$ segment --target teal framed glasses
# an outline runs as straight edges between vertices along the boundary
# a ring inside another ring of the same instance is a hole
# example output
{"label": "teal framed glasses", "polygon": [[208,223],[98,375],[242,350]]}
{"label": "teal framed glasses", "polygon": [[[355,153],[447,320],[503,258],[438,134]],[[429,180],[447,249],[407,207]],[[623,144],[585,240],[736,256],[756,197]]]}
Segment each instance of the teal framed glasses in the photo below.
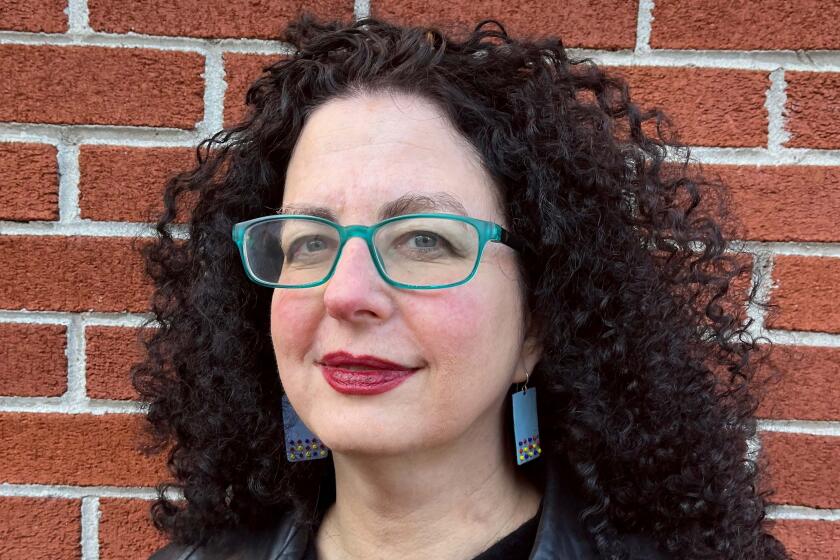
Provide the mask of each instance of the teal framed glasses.
{"label": "teal framed glasses", "polygon": [[238,248],[246,275],[253,283],[272,288],[304,288],[322,285],[333,275],[346,242],[354,237],[362,238],[366,243],[375,266],[384,281],[397,288],[421,290],[447,288],[467,283],[475,275],[487,242],[501,243],[521,252],[528,246],[523,239],[492,222],[454,214],[420,213],[392,217],[369,226],[361,225],[342,226],[322,217],[306,215],[270,215],[241,222],[233,225],[232,236]]}

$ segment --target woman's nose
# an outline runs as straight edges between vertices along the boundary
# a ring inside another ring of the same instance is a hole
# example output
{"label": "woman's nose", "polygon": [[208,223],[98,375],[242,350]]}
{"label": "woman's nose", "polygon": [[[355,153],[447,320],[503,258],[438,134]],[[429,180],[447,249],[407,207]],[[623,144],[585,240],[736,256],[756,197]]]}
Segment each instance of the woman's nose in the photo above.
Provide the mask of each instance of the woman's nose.
{"label": "woman's nose", "polygon": [[332,276],[327,282],[323,297],[327,312],[334,318],[348,321],[383,320],[390,316],[392,309],[392,302],[388,292],[391,289],[378,273],[367,245],[363,239],[353,238],[346,242]]}

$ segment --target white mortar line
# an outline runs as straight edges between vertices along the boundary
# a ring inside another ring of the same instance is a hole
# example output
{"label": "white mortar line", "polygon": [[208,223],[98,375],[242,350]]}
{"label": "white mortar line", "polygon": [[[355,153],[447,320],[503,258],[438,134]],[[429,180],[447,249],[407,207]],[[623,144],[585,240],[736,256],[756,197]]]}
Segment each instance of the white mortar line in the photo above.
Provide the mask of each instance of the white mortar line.
{"label": "white mortar line", "polygon": [[57,144],[59,180],[58,190],[59,218],[59,223],[72,223],[80,220],[79,197],[79,180],[80,176],[79,163],[79,147],[75,145],[67,145],[62,142]]}
{"label": "white mortar line", "polygon": [[221,39],[212,41],[218,46],[221,52],[226,53],[235,53],[265,55],[294,55],[295,49],[292,45],[278,41],[247,39]]}
{"label": "white mortar line", "polygon": [[92,31],[89,24],[89,12],[87,4],[87,0],[68,0],[68,4],[65,12],[68,16],[68,34],[75,35],[81,35],[91,33]]}
{"label": "white mortar line", "polygon": [[72,316],[67,327],[65,355],[67,359],[67,390],[63,397],[63,401],[72,407],[82,407],[86,405],[87,398],[86,393],[86,380],[85,376],[86,366],[86,345],[84,327],[79,316]]}
{"label": "white mortar line", "polygon": [[657,49],[639,53],[627,50],[611,51],[572,48],[567,50],[571,58],[591,58],[601,64],[608,66],[644,66],[689,67],[771,71],[781,68],[788,70],[831,72],[840,71],[840,51],[730,51]]}
{"label": "white mortar line", "polygon": [[[11,130],[7,123],[0,123],[0,142],[8,143],[17,142],[34,142],[51,145],[56,147],[63,142],[56,134],[34,134],[22,130],[16,131]],[[23,126],[29,125],[12,125],[12,127]]]}
{"label": "white mortar line", "polygon": [[650,38],[653,18],[654,0],[639,0],[637,20],[635,54],[640,55],[651,51],[650,42]]}
{"label": "white mortar line", "polygon": [[[150,313],[143,314],[141,313],[115,313],[111,314],[101,313],[85,313],[80,315],[82,321],[85,326],[105,326],[118,327],[139,328],[144,326],[146,320],[154,316]],[[158,326],[157,320],[144,328],[153,328]]]}
{"label": "white mortar line", "polygon": [[16,397],[0,396],[0,412],[47,413],[78,414],[98,415],[111,414],[146,414],[148,407],[147,403],[135,401],[125,401],[101,399],[91,399],[73,400],[63,397]]}
{"label": "white mortar line", "polygon": [[812,420],[780,419],[758,419],[758,428],[759,432],[780,432],[810,435],[833,436],[840,436],[840,421],[836,420],[816,421]]}
{"label": "white mortar line", "polygon": [[786,85],[783,69],[776,69],[770,73],[770,79],[771,85],[767,92],[765,107],[768,112],[768,150],[770,153],[777,154],[782,150],[785,143],[790,139],[790,135],[785,129],[785,123],[784,114],[787,100],[786,91]]}
{"label": "white mortar line", "polygon": [[99,507],[99,498],[95,496],[82,497],[81,512],[81,553],[82,560],[99,560],[99,522],[101,513]]}
{"label": "white mortar line", "polygon": [[205,54],[205,63],[204,78],[205,82],[204,103],[204,119],[197,131],[198,135],[202,137],[210,136],[223,128],[224,95],[227,87],[221,49],[214,45],[208,47]]}
{"label": "white mortar line", "polygon": [[794,242],[770,242],[737,240],[732,242],[741,245],[748,251],[752,253],[768,252],[773,255],[787,255],[810,256],[832,258],[836,258],[840,257],[840,243]]}
{"label": "white mortar line", "polygon": [[[130,238],[134,237],[149,238],[157,238],[157,233],[152,224],[133,222],[115,222],[80,220],[73,223],[69,223],[42,221],[24,222],[0,221],[0,235],[27,235],[60,236],[123,237]],[[188,230],[186,224],[174,224],[169,226],[169,230],[173,238],[184,239],[188,238]]]}
{"label": "white mortar line", "polygon": [[805,520],[813,520],[840,521],[840,509],[820,509],[801,506],[785,505],[775,505],[766,507],[767,517],[774,519]]}
{"label": "white mortar line", "polygon": [[786,346],[803,346],[833,348],[840,347],[840,334],[825,333],[801,331],[788,331],[772,329],[767,329],[763,334],[775,344]]}
{"label": "white mortar line", "polygon": [[151,313],[92,312],[85,312],[79,313],[73,312],[51,311],[5,310],[0,309],[0,322],[7,323],[54,324],[69,325],[71,320],[76,317],[80,317],[82,324],[86,326],[113,326],[140,327],[146,319],[152,317]]}
{"label": "white mortar line", "polygon": [[111,125],[64,125],[29,123],[8,123],[0,123],[0,141],[9,142],[39,142],[57,145],[61,143],[78,144],[114,144],[134,146],[172,147],[194,147],[203,138],[197,130]]}
{"label": "white mortar line", "polygon": [[72,318],[71,314],[48,312],[36,312],[24,310],[2,310],[0,313],[0,323],[29,324],[63,325],[68,326]]}
{"label": "white mortar line", "polygon": [[279,41],[256,39],[212,39],[170,36],[156,36],[139,34],[132,32],[126,34],[108,33],[91,30],[87,31],[62,33],[45,33],[6,31],[0,31],[0,44],[44,45],[61,46],[96,46],[114,48],[132,48],[205,53],[208,46],[217,46],[221,51],[271,55],[290,54],[294,52],[293,46]]}
{"label": "white mortar line", "polygon": [[[7,497],[35,497],[76,499],[94,496],[100,498],[123,498],[152,500],[157,498],[157,492],[155,488],[137,487],[90,486],[21,484],[0,483],[0,496]],[[173,499],[183,499],[182,492],[175,490],[170,490],[164,494]]]}
{"label": "white mortar line", "polygon": [[370,13],[370,0],[355,0],[354,5],[354,10],[355,20],[357,21],[366,17],[369,17]]}
{"label": "white mortar line", "polygon": [[[825,166],[833,166],[840,165],[840,150],[825,150],[805,148],[782,148],[777,152],[772,152],[766,148],[736,148],[689,146],[692,161],[711,164],[760,165],[780,165],[787,164]],[[671,153],[669,156],[672,160],[675,154]],[[685,150],[680,150],[680,155]]]}

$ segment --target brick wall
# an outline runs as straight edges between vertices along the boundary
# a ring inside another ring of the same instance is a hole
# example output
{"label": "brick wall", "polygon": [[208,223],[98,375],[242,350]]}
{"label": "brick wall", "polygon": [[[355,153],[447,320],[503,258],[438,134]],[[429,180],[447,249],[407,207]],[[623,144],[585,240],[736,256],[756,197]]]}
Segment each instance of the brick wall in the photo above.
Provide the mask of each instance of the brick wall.
{"label": "brick wall", "polygon": [[136,327],[147,317],[149,288],[131,238],[137,231],[148,238],[148,213],[160,207],[159,195],[167,175],[188,165],[197,142],[240,116],[245,88],[265,62],[290,52],[271,38],[300,7],[344,19],[371,15],[420,23],[436,17],[469,24],[488,16],[500,18],[511,32],[561,34],[566,44],[626,74],[640,99],[669,110],[697,157],[731,184],[736,212],[745,219],[747,247],[766,252],[755,264],[769,273],[761,292],[781,309],[770,318],[753,309],[756,327],[778,344],[778,355],[790,374],[762,407],[759,444],[770,456],[777,493],[769,516],[796,559],[840,558],[840,477],[834,467],[840,458],[840,305],[840,33],[838,0],[695,0],[567,0],[448,2],[391,0],[322,0],[315,2],[264,0],[137,0],[0,0],[0,308],[0,558],[142,558],[163,543],[148,522],[147,507],[164,469],[160,461],[143,459],[136,451],[142,410],[128,381],[128,368],[139,355]]}

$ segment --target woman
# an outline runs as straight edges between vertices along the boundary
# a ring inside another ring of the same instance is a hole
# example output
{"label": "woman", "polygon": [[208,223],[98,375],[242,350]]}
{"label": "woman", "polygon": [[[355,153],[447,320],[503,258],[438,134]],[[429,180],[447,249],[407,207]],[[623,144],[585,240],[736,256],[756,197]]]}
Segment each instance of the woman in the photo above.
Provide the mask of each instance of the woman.
{"label": "woman", "polygon": [[[462,42],[433,29],[404,28],[373,19],[325,25],[304,14],[282,37],[298,48],[294,56],[271,65],[248,91],[249,117],[201,144],[196,168],[169,181],[157,241],[145,253],[156,286],[153,312],[160,326],[148,343],[148,357],[134,369],[134,384],[150,405],[148,419],[159,450],[173,442],[168,464],[178,483],[161,486],[152,519],[174,541],[152,558],[398,558],[402,559],[787,558],[784,549],[763,524],[767,492],[756,491],[762,469],[747,454],[746,440],[754,436],[756,346],[740,306],[754,299],[729,287],[750,270],[737,255],[729,252],[708,198],[721,190],[677,163],[664,164],[672,139],[663,137],[664,116],[632,104],[625,84],[588,61],[571,61],[558,40],[519,41],[481,24]],[[188,241],[173,239],[169,228],[193,191]],[[184,504],[163,495],[167,486],[184,490]]]}

